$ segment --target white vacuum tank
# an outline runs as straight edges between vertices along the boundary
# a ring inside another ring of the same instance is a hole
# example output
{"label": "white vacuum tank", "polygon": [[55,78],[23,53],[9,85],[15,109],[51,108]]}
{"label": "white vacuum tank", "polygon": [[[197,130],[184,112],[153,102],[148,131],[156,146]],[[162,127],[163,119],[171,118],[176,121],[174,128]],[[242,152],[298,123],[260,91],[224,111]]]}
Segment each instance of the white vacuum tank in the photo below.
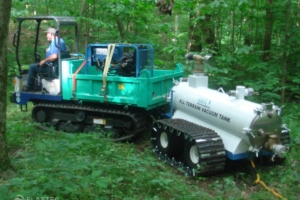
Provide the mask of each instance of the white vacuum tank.
{"label": "white vacuum tank", "polygon": [[[281,109],[276,106],[272,103],[266,104],[257,104],[244,99],[254,93],[253,89],[242,86],[237,86],[235,91],[232,91],[228,94],[223,91],[223,89],[213,90],[208,88],[208,77],[199,69],[194,74],[189,76],[187,82],[182,81],[176,84],[172,90],[172,101],[174,113],[172,118],[178,118],[187,120],[214,130],[219,134],[222,139],[229,158],[238,160],[240,156],[249,152],[254,152],[258,155],[260,151],[265,150],[270,151],[282,158],[287,148],[281,144],[280,135],[285,128],[282,124],[280,113]],[[199,55],[194,55],[194,59]]]}

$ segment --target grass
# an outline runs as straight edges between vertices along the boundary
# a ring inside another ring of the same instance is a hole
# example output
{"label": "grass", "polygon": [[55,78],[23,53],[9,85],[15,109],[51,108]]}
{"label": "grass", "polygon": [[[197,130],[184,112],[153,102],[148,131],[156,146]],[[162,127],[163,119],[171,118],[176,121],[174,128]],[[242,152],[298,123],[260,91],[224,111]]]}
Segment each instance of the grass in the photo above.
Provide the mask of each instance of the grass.
{"label": "grass", "polygon": [[[155,200],[166,199],[275,199],[272,193],[266,190],[260,185],[254,183],[256,177],[248,161],[233,162],[224,173],[209,177],[190,178],[159,161],[152,154],[147,134],[134,143],[113,143],[107,139],[101,138],[99,134],[57,134],[36,129],[31,119],[30,112],[20,112],[16,105],[8,104],[7,115],[7,139],[10,150],[10,157],[15,170],[7,172],[1,172],[0,185],[0,200],[13,199],[20,195],[26,198],[39,199],[46,197],[58,200],[67,199],[151,199]],[[293,130],[291,134],[293,139],[292,149],[284,163],[275,165],[261,165],[257,163],[257,169],[262,179],[268,186],[276,188],[280,194],[289,199],[299,199],[299,183],[300,179],[298,154],[300,141],[298,134],[299,128],[299,113],[294,112],[299,109],[299,105],[289,105],[286,110],[284,120],[288,127]]]}

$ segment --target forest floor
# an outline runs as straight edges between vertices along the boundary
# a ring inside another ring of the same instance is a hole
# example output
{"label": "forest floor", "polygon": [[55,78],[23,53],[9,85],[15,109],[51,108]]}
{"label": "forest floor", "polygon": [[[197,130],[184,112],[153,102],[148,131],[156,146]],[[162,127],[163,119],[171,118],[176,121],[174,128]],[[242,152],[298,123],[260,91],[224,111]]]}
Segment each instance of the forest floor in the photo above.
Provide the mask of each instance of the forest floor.
{"label": "forest floor", "polygon": [[[39,197],[56,197],[60,200],[65,199],[140,199],[151,199],[155,200],[162,199],[185,199],[189,200],[198,199],[275,199],[274,194],[255,182],[257,178],[249,160],[233,161],[227,161],[224,172],[205,177],[190,177],[159,160],[153,154],[149,138],[147,134],[131,142],[122,142],[114,143],[105,138],[99,139],[99,135],[91,134],[59,134],[38,129],[32,121],[30,112],[20,112],[18,106],[9,103],[7,113],[7,138],[12,163],[14,170],[3,172],[0,178],[0,200],[12,200],[18,195],[35,199]],[[295,137],[293,141],[294,145],[291,152],[287,157],[286,161],[279,164],[262,163],[261,160],[255,160],[256,169],[262,181],[271,188],[275,188],[277,192],[285,198],[300,200],[299,189],[300,180],[299,159],[299,137]]]}

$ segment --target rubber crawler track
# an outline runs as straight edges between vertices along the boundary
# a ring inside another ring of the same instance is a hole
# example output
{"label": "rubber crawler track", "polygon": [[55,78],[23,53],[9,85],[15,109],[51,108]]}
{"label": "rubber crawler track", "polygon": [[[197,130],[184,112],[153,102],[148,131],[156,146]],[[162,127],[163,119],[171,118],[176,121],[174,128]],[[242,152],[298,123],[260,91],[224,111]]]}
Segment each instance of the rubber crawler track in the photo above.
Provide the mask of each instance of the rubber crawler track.
{"label": "rubber crawler track", "polygon": [[290,145],[291,141],[291,139],[289,131],[282,131],[281,134],[280,138],[283,145]]}
{"label": "rubber crawler track", "polygon": [[[159,120],[154,123],[151,137],[153,148],[154,153],[157,158],[182,171],[189,176],[202,176],[214,174],[223,171],[225,165],[226,157],[224,145],[222,140],[220,136],[214,131],[205,127],[192,123],[182,119],[162,119],[164,120]],[[181,161],[174,160],[176,158],[171,158],[167,155],[163,155],[159,150],[156,144],[157,144],[156,138],[154,135],[157,129],[162,128],[170,128],[174,137],[179,137],[182,133],[185,141],[183,143],[194,140],[196,146],[198,150],[199,160],[199,166],[197,169],[193,169],[189,168],[186,164]]]}
{"label": "rubber crawler track", "polygon": [[[136,136],[136,135],[147,130],[145,115],[140,112],[136,111],[121,111],[117,109],[110,109],[94,107],[89,106],[85,106],[70,104],[60,104],[40,103],[36,103],[32,111],[32,118],[36,121],[38,121],[36,114],[41,109],[45,110],[50,117],[51,118],[47,120],[50,122],[56,118],[51,117],[54,112],[59,112],[63,113],[66,112],[70,113],[73,111],[83,111],[86,113],[86,117],[91,115],[94,116],[96,115],[99,116],[110,116],[110,118],[124,118],[131,123],[130,127],[122,129],[122,133],[123,132],[120,138],[114,138],[115,142],[116,141],[126,140]],[[80,123],[80,120],[71,121],[75,123]]]}

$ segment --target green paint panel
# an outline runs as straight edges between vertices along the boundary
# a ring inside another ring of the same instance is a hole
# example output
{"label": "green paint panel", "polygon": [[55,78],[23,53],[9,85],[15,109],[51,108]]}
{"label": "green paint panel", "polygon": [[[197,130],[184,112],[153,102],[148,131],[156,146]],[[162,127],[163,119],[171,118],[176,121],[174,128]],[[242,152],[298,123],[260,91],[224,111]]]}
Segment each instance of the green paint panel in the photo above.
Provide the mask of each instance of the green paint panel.
{"label": "green paint panel", "polygon": [[174,70],[153,70],[153,77],[151,77],[151,72],[147,70],[142,71],[139,77],[124,77],[116,75],[114,76],[107,76],[106,90],[102,91],[103,81],[102,71],[97,71],[96,67],[92,66],[88,67],[84,67],[75,75],[74,74],[83,62],[85,60],[69,60],[62,62],[62,94],[64,100],[79,100],[95,102],[103,102],[105,101],[113,104],[124,105],[130,105],[143,108],[147,110],[157,107],[157,106],[167,104],[166,99],[173,85],[173,79],[179,80],[178,79],[183,76],[183,72],[179,63]]}

